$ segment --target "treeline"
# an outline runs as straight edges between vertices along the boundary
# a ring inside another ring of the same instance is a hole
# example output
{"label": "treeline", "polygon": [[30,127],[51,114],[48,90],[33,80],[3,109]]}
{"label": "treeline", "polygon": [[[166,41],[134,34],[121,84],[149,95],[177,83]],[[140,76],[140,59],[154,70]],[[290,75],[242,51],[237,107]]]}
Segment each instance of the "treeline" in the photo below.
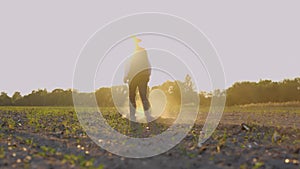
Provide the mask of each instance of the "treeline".
{"label": "treeline", "polygon": [[262,80],[258,82],[242,82],[236,83],[226,91],[227,97],[227,105],[240,105],[254,103],[280,102],[300,101],[300,78],[296,78],[294,79],[287,79],[280,82],[273,82],[270,80]]}
{"label": "treeline", "polygon": [[[114,104],[123,104],[127,98],[128,89],[126,85],[121,85],[123,86],[105,87],[99,89],[94,93],[79,93],[70,89],[66,90],[60,89],[56,89],[50,92],[45,89],[34,90],[30,94],[22,96],[20,92],[16,92],[10,97],[4,92],[1,93],[0,98],[0,106],[73,106],[73,102],[72,93],[75,92],[83,97],[81,105],[89,106],[90,100],[94,94],[95,94],[98,106],[103,107],[111,107],[116,105]],[[294,79],[287,79],[280,82],[274,82],[270,80],[262,80],[258,82],[238,82],[226,90],[227,99],[226,100],[226,105],[239,105],[256,103],[300,101],[300,78],[296,78]],[[168,105],[193,104],[197,99],[198,95],[200,99],[200,105],[205,106],[209,106],[213,93],[202,92],[198,93],[195,92],[190,76],[186,75],[185,81],[168,81],[158,86],[153,87],[148,90],[160,89],[165,93]],[[113,99],[112,90],[114,94],[113,96],[118,99]],[[219,91],[214,91],[214,93],[221,92]],[[182,91],[182,98],[180,91]]]}
{"label": "treeline", "polygon": [[[103,107],[112,107],[116,104],[124,104],[128,99],[128,89],[127,85],[120,85],[122,86],[104,87],[97,90],[93,93],[79,93],[78,91],[69,89],[67,90],[60,89],[56,89],[50,92],[45,89],[34,90],[30,94],[23,96],[19,92],[15,92],[10,98],[6,93],[2,92],[0,96],[0,106],[73,106],[73,99],[72,94],[74,93],[81,99],[76,104],[79,106],[94,106],[93,96],[95,95],[98,106]],[[159,86],[153,87],[148,91],[158,89],[162,90],[167,98],[169,104],[173,104],[180,105],[182,100],[183,104],[184,103],[191,103],[196,100],[197,94],[194,90],[194,86],[192,82],[191,77],[187,75],[184,82],[179,81],[171,82],[173,81],[168,81]],[[180,91],[183,91],[185,96],[189,96],[182,99]],[[112,91],[114,94],[113,96]]]}
{"label": "treeline", "polygon": [[60,89],[56,89],[51,92],[49,92],[45,89],[40,89],[38,90],[33,90],[30,94],[23,96],[19,92],[15,92],[12,96],[13,97],[9,97],[6,93],[2,92],[0,96],[0,105],[3,106],[71,106],[73,105],[72,96],[72,91],[71,89],[67,90]]}

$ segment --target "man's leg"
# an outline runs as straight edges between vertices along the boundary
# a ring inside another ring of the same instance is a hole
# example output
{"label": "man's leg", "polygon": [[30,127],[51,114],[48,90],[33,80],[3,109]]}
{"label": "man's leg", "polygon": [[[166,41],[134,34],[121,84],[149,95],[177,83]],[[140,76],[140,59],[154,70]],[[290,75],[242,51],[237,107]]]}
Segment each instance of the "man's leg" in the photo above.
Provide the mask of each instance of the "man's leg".
{"label": "man's leg", "polygon": [[150,115],[150,103],[147,96],[147,87],[148,81],[144,80],[145,81],[141,80],[139,83],[138,88],[139,88],[139,92],[143,105],[144,112],[146,117],[147,122],[148,122],[152,121],[152,117]]}
{"label": "man's leg", "polygon": [[137,85],[135,81],[134,80],[130,82],[129,85],[129,102],[130,112],[129,116],[131,117],[129,117],[131,121],[136,121],[135,113],[136,111],[136,91]]}
{"label": "man's leg", "polygon": [[148,121],[148,126],[150,130],[149,131],[153,134],[158,134],[160,133],[158,125],[155,122],[149,123],[154,120],[154,117],[151,116],[151,106],[149,101],[147,95],[148,84],[149,78],[145,78],[145,80],[141,80],[139,86],[138,86],[141,99],[142,99],[144,111],[146,117],[147,123]]}

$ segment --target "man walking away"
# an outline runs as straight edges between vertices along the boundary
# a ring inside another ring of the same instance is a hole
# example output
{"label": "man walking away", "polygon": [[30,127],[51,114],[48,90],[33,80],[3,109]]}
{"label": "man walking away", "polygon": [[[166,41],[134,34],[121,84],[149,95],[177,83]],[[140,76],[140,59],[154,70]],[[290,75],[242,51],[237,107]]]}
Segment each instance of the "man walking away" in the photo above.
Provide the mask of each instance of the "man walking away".
{"label": "man walking away", "polygon": [[148,59],[147,51],[138,44],[142,41],[133,35],[133,39],[135,43],[135,50],[129,61],[125,67],[124,83],[128,83],[129,87],[129,96],[130,116],[130,120],[132,121],[136,121],[136,115],[135,117],[136,109],[136,91],[138,88],[143,105],[143,107],[147,122],[148,122],[152,121],[152,117],[150,115],[150,105],[149,101],[147,97],[147,91],[148,83],[150,79],[151,71],[151,67],[150,63]]}

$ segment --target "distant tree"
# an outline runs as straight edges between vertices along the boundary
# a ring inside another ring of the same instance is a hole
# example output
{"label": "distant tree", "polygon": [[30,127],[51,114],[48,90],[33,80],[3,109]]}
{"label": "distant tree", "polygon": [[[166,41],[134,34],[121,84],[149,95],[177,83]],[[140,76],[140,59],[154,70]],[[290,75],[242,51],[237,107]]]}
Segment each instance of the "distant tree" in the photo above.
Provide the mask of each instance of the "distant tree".
{"label": "distant tree", "polygon": [[60,89],[54,89],[50,94],[49,92],[46,98],[46,104],[53,106],[71,106],[73,105],[72,96],[72,90],[70,89],[66,90]]}
{"label": "distant tree", "polygon": [[185,90],[188,91],[194,91],[194,84],[193,84],[191,76],[187,74],[185,77],[184,86]]}
{"label": "distant tree", "polygon": [[[113,105],[120,107],[118,106],[123,106],[125,102],[126,102],[129,96],[128,95],[128,87],[125,85],[122,85],[118,86],[113,86],[109,89],[111,89],[110,93],[111,91],[112,96],[111,96],[113,100],[107,100],[109,101],[113,101],[113,103],[108,103],[111,104],[115,104]],[[136,98],[136,99],[140,99],[139,94],[138,94]]]}
{"label": "distant tree", "polygon": [[[185,78],[185,81],[183,83],[183,91],[181,91],[182,93],[182,98],[183,104],[192,104],[190,103],[196,104],[197,101],[199,101],[199,97],[196,91],[195,92],[195,87],[193,82],[191,76],[187,74]],[[179,84],[181,84],[180,82]]]}
{"label": "distant tree", "polygon": [[22,94],[21,96],[20,92],[15,92],[12,97],[12,99],[11,97],[12,103],[13,105],[17,104],[18,100],[22,99]]}
{"label": "distant tree", "polygon": [[96,91],[96,97],[98,106],[103,107],[113,107],[114,105],[112,97],[111,88],[107,87],[103,88],[101,88]]}
{"label": "distant tree", "polygon": [[2,92],[1,91],[0,100],[0,106],[8,106],[12,105],[12,103],[11,98],[6,94],[8,93]]}

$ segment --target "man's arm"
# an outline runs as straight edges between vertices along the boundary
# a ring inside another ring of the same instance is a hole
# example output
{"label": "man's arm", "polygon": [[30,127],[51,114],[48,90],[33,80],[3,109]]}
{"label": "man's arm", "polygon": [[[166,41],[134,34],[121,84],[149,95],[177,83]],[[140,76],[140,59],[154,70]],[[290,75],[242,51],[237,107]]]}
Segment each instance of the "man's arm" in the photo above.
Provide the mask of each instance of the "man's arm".
{"label": "man's arm", "polygon": [[146,52],[147,67],[147,72],[150,77],[151,74],[151,64],[149,60],[147,51]]}
{"label": "man's arm", "polygon": [[124,74],[123,81],[124,83],[128,83],[130,79],[129,78],[129,74],[130,62],[130,58],[126,60]]}

